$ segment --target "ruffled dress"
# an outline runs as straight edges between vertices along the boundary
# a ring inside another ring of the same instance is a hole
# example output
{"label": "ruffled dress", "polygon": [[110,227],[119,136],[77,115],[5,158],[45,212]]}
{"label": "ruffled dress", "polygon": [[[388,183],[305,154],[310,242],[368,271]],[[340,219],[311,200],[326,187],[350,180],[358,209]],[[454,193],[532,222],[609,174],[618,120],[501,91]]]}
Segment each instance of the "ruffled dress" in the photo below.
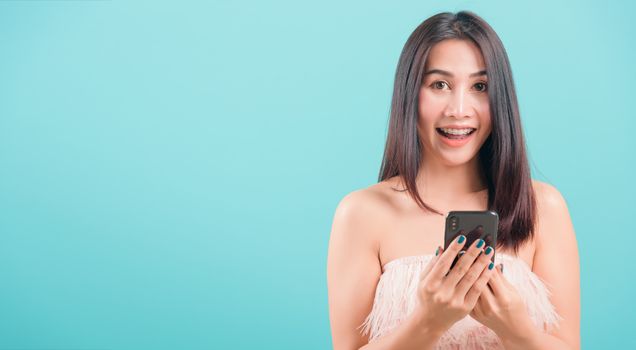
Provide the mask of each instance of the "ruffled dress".
{"label": "ruffled dress", "polygon": [[[402,321],[413,312],[417,302],[416,290],[419,283],[419,275],[435,255],[430,255],[407,256],[390,261],[382,267],[382,273],[376,289],[373,306],[371,311],[364,321],[358,328],[363,335],[369,335],[369,343],[376,341],[400,325]],[[549,298],[550,293],[545,282],[533,273],[525,261],[517,257],[497,252],[495,256],[495,264],[504,263],[503,276],[514,286],[525,301],[530,317],[536,326],[547,331],[557,327],[562,318],[557,313]],[[468,315],[456,323],[442,335],[434,349],[504,349],[501,340],[493,331]]]}

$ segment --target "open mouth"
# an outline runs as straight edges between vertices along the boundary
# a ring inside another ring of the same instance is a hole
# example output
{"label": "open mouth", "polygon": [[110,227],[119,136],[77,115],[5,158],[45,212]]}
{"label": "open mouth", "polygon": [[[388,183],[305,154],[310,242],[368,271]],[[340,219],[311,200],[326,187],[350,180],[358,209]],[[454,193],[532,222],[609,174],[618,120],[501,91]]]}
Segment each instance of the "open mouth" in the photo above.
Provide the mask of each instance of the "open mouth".
{"label": "open mouth", "polygon": [[436,128],[436,130],[440,135],[449,139],[457,140],[466,139],[476,131],[477,130],[473,128],[461,129],[448,129]]}

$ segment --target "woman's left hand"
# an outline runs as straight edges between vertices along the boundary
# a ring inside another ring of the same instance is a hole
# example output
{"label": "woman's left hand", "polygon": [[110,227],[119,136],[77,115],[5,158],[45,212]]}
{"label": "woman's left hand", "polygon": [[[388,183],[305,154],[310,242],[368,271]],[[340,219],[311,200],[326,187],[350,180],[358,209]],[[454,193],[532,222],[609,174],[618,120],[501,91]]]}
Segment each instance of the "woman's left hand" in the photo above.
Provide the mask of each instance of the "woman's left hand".
{"label": "woman's left hand", "polygon": [[495,269],[488,284],[489,288],[484,288],[474,308],[470,313],[471,317],[492,330],[504,341],[511,341],[516,342],[533,337],[537,329],[534,325],[528,313],[524,300],[513,285],[504,277],[500,269],[501,265],[498,265]]}

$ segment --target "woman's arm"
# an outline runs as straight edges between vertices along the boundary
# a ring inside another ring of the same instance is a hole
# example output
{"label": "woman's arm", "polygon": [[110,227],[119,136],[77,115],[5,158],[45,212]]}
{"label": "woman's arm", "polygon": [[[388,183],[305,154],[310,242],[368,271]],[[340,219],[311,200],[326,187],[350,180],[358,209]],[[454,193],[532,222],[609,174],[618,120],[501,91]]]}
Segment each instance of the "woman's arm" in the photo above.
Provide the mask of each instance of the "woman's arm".
{"label": "woman's arm", "polygon": [[528,332],[528,339],[503,339],[507,349],[521,348],[552,349],[580,349],[580,274],[578,249],[574,229],[565,200],[556,188],[548,184],[540,182],[535,182],[537,186],[538,218],[539,216],[535,253],[532,271],[546,282],[551,294],[550,298],[557,311],[563,318],[558,328],[547,334],[537,329]]}
{"label": "woman's arm", "polygon": [[427,328],[421,321],[422,317],[416,311],[412,314],[401,324],[393,331],[387,335],[370,344],[364,346],[359,350],[377,350],[384,349],[415,350],[432,349],[437,343],[443,332],[436,330]]}
{"label": "woman's arm", "polygon": [[380,227],[377,218],[387,214],[380,201],[374,194],[359,190],[345,196],[338,206],[335,212],[329,244],[327,274],[330,319],[333,345],[334,350],[373,349],[423,349],[433,346],[441,335],[437,331],[427,329],[420,320],[422,319],[418,313],[414,313],[397,328],[387,335],[368,345],[368,338],[360,333],[359,328],[372,308],[376,287],[381,274],[381,268],[378,256]]}

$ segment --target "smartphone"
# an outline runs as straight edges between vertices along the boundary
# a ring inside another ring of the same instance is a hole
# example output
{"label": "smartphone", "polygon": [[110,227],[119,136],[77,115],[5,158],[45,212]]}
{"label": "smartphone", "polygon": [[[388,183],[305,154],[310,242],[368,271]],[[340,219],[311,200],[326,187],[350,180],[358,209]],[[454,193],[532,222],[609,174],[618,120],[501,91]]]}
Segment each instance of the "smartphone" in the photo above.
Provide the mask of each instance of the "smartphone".
{"label": "smartphone", "polygon": [[[475,240],[482,239],[485,241],[483,248],[490,246],[495,250],[499,217],[497,212],[493,211],[450,211],[446,217],[445,230],[445,238],[444,249],[446,250],[448,247],[458,236],[463,234],[466,238],[464,252]],[[451,266],[451,270],[455,265],[459,256],[458,253]],[[493,252],[491,259],[494,263],[495,256],[495,252]]]}

